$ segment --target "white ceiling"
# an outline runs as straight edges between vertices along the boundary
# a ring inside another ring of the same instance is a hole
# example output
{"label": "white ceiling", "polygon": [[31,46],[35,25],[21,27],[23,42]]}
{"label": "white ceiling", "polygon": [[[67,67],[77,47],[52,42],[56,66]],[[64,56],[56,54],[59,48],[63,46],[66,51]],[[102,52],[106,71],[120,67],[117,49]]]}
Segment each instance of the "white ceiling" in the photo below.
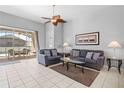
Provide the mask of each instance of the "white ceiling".
{"label": "white ceiling", "polygon": [[[51,4],[50,6],[42,6],[44,5],[38,6],[33,5],[31,6],[32,5],[19,6],[13,5],[15,6],[9,5],[0,5],[0,11],[4,12],[18,16],[28,19],[38,22],[43,23],[46,21],[48,21],[41,18],[42,17],[50,17],[54,14],[51,12],[53,12]],[[55,8],[55,15],[60,14],[64,20],[65,19],[67,21],[71,20],[77,17],[81,17],[85,15],[85,16],[89,15],[98,11],[103,11],[101,10],[107,7],[110,7],[108,6],[97,6],[99,5],[95,6],[91,5],[90,6],[86,5],[88,6],[84,5],[57,5]]]}

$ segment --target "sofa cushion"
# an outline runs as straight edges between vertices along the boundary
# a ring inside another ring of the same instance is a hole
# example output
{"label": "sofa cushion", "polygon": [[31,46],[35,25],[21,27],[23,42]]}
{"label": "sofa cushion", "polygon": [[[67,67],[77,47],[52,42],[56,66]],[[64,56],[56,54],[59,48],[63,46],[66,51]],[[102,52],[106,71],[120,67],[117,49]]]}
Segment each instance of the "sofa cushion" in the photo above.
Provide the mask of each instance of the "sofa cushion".
{"label": "sofa cushion", "polygon": [[81,57],[78,57],[77,60],[80,61],[85,62],[85,58]]}
{"label": "sofa cushion", "polygon": [[58,50],[55,49],[51,50],[52,56],[57,56],[57,51]]}
{"label": "sofa cushion", "polygon": [[51,56],[50,50],[44,50],[44,54],[47,56]]}
{"label": "sofa cushion", "polygon": [[50,61],[57,60],[61,58],[60,56],[49,56],[48,59]]}
{"label": "sofa cushion", "polygon": [[86,58],[91,59],[92,59],[93,53],[94,52],[87,52]]}
{"label": "sofa cushion", "polygon": [[96,63],[97,61],[92,59],[86,58],[85,57],[85,62],[92,63]]}
{"label": "sofa cushion", "polygon": [[94,53],[93,55],[93,59],[96,60],[97,60],[100,55],[100,53]]}
{"label": "sofa cushion", "polygon": [[82,50],[81,52],[80,50],[80,57],[86,58],[87,51]]}
{"label": "sofa cushion", "polygon": [[77,50],[73,50],[73,52],[72,56],[74,57],[78,57],[79,55],[79,51]]}

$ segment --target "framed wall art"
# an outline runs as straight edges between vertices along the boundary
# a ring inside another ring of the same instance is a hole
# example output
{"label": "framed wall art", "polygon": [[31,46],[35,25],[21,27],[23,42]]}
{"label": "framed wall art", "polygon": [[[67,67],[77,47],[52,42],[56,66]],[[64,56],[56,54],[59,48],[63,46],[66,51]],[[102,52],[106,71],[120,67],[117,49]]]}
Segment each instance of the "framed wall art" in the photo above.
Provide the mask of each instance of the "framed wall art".
{"label": "framed wall art", "polygon": [[99,45],[99,32],[91,32],[93,33],[88,33],[75,35],[75,44],[78,45]]}

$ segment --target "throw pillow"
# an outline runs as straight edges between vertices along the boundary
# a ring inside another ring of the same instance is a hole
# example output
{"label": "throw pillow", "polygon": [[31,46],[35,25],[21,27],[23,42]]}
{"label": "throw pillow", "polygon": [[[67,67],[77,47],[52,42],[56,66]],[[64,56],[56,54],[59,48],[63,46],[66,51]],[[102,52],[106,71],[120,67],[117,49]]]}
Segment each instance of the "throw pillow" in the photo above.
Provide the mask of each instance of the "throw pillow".
{"label": "throw pillow", "polygon": [[87,51],[83,50],[81,51],[80,52],[80,57],[86,58]]}
{"label": "throw pillow", "polygon": [[52,54],[52,56],[57,56],[57,50],[53,49],[55,50],[51,50]]}
{"label": "throw pillow", "polygon": [[97,60],[100,55],[100,53],[94,53],[93,55],[93,59],[96,60]]}
{"label": "throw pillow", "polygon": [[50,51],[51,50],[45,50],[44,53],[46,56],[51,56]]}
{"label": "throw pillow", "polygon": [[92,59],[93,52],[87,52],[86,58],[91,59]]}

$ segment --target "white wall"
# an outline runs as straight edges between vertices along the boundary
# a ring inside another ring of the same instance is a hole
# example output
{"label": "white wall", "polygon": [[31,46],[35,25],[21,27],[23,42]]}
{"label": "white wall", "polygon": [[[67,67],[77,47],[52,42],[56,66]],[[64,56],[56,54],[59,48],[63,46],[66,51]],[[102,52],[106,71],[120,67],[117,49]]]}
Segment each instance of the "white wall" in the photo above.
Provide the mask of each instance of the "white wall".
{"label": "white wall", "polygon": [[64,25],[60,23],[58,25],[54,27],[55,31],[54,29],[54,43],[55,47],[58,51],[59,52],[63,52],[63,48],[62,50],[63,44],[63,30],[64,32],[63,27]]}
{"label": "white wall", "polygon": [[[92,11],[96,6],[92,6],[92,8],[89,8],[91,10],[87,11],[83,11],[79,12],[75,18],[69,21],[68,22],[68,23],[64,25],[64,40],[72,45],[72,48],[87,49],[91,49],[104,50],[107,57],[108,56],[112,56],[112,52],[113,53],[107,46],[112,40],[117,40],[122,46],[122,48],[117,50],[116,53],[116,55],[120,57],[124,57],[124,7],[122,6],[112,6],[106,7],[96,11]],[[96,31],[100,32],[100,45],[81,45],[79,46],[75,45],[75,35],[77,34],[81,34],[91,32],[98,32]],[[102,6],[100,6],[98,7],[97,5],[98,8]],[[88,8],[88,6],[86,7]],[[90,5],[89,7],[91,7]]]}
{"label": "white wall", "polygon": [[45,26],[45,34],[46,32],[45,36],[46,34],[45,43],[45,47],[46,49],[53,48],[54,48],[54,28],[53,24],[49,23],[48,22]]}
{"label": "white wall", "polygon": [[45,42],[46,42],[45,46],[46,44],[45,48],[55,48],[60,52],[62,52],[63,38],[63,24],[60,24],[60,23],[56,26],[55,26],[51,23],[47,23],[45,26],[45,31],[46,35]]}
{"label": "white wall", "polygon": [[9,14],[2,12],[0,12],[0,25],[5,25],[15,27],[22,28],[27,30],[38,31],[39,32],[38,36],[39,34],[39,41],[40,49],[44,48],[45,44],[44,37],[45,39],[44,26],[44,25],[40,23],[25,19],[21,17],[19,17]]}

